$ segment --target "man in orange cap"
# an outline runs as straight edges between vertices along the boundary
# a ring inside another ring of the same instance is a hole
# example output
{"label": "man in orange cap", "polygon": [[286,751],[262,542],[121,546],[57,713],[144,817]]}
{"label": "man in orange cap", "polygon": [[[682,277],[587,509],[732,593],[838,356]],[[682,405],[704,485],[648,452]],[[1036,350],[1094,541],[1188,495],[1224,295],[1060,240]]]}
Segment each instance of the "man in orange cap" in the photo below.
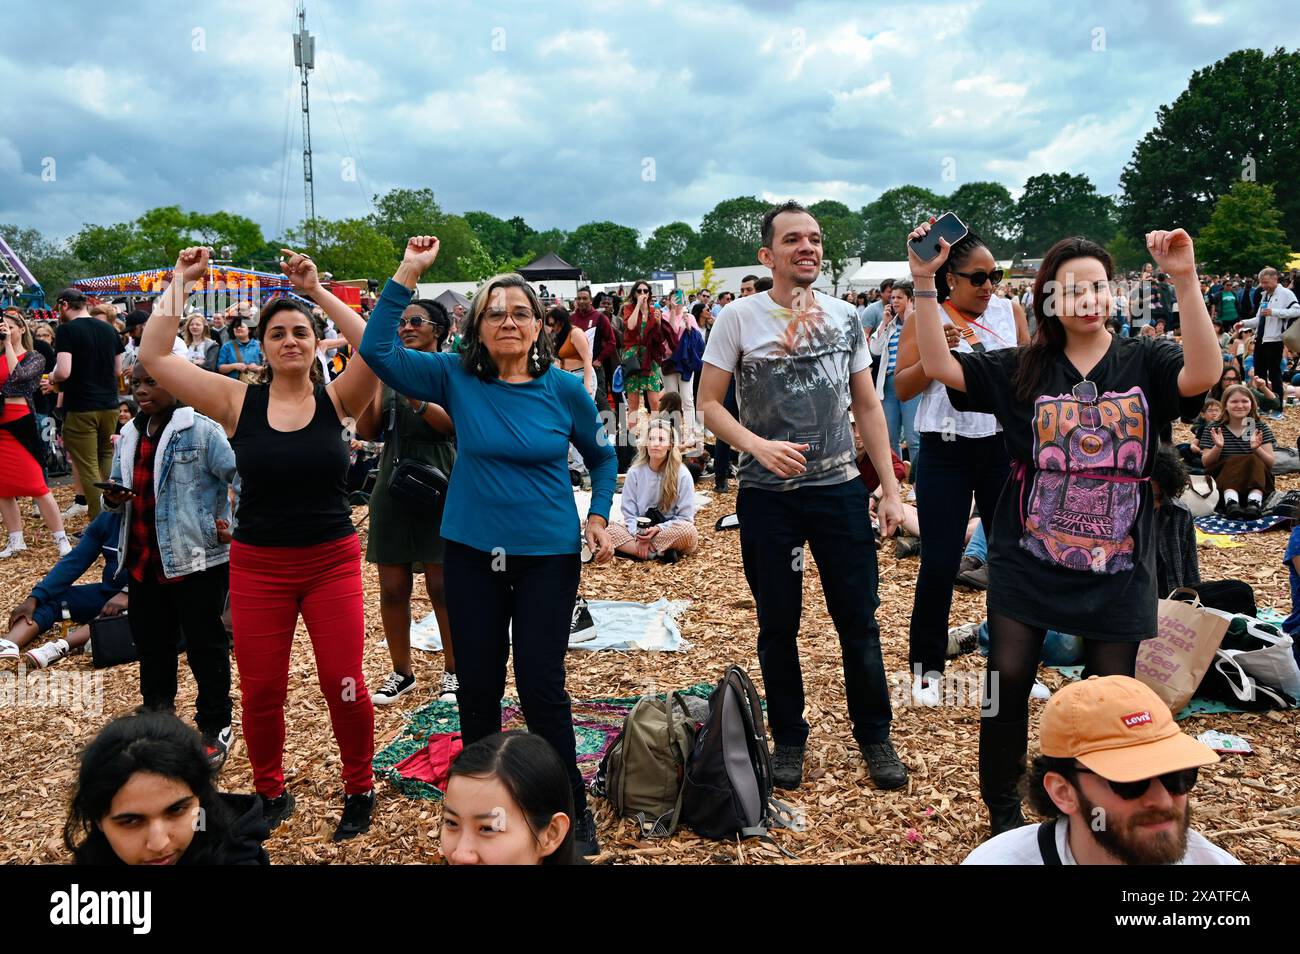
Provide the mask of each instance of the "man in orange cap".
{"label": "man in orange cap", "polygon": [[1049,819],[1041,825],[1020,827],[994,837],[973,851],[963,864],[1069,865],[1239,864],[1232,856],[1190,829],[1189,793],[1196,783],[1198,769],[1220,760],[1214,750],[1179,731],[1167,707],[1149,687],[1128,676],[1106,676],[1073,683],[1057,692],[1045,707],[1040,724],[1041,753],[1030,768],[1026,794],[1032,809]]}

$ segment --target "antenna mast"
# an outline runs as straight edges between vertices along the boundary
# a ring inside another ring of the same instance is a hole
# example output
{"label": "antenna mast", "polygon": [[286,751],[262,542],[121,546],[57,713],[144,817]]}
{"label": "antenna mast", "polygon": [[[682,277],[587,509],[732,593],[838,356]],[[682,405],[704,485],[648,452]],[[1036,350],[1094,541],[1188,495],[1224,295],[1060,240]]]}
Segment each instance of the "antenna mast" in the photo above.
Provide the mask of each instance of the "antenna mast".
{"label": "antenna mast", "polygon": [[315,247],[315,225],[314,186],[312,170],[312,155],[310,131],[309,96],[308,75],[314,67],[314,38],[305,28],[305,0],[299,0],[297,6],[298,32],[293,35],[294,59],[295,65],[300,69],[301,81],[301,102],[303,126],[303,171],[306,220],[306,237],[308,245]]}

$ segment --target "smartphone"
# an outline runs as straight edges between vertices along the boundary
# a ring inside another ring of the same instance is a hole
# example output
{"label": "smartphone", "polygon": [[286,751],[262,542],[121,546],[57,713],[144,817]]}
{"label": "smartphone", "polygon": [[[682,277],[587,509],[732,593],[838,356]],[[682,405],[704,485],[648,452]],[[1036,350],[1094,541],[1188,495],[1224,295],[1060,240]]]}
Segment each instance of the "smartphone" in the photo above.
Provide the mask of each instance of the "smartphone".
{"label": "smartphone", "polygon": [[922,261],[930,261],[942,251],[938,239],[943,238],[951,245],[964,238],[970,231],[954,212],[946,212],[932,224],[929,232],[918,240],[909,241],[908,245]]}
{"label": "smartphone", "polygon": [[96,482],[92,485],[102,490],[133,496],[137,495],[133,490],[123,485],[110,482]]}

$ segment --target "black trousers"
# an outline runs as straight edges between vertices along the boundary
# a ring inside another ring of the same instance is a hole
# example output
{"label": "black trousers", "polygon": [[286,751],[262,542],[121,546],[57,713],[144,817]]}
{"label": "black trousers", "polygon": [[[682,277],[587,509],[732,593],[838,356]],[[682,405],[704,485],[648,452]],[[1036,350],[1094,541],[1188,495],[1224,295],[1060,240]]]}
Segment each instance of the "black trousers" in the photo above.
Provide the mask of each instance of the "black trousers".
{"label": "black trousers", "polygon": [[1270,342],[1261,341],[1256,345],[1254,366],[1257,372],[1268,381],[1270,390],[1280,399],[1284,397],[1282,370],[1281,368],[1284,345],[1282,341]]}
{"label": "black trousers", "polygon": [[515,556],[485,552],[447,540],[444,562],[444,581],[450,626],[456,634],[455,650],[459,685],[457,696],[463,742],[467,745],[501,731],[501,703],[505,688],[507,663],[513,647],[515,678],[524,717],[530,731],[550,742],[569,772],[577,817],[586,810],[585,786],[576,762],[576,743],[569,696],[565,687],[565,661],[581,566],[578,553],[540,556]]}
{"label": "black trousers", "polygon": [[141,690],[144,706],[153,709],[173,709],[177,690],[178,646],[183,631],[188,662],[198,687],[196,721],[200,732],[213,735],[231,724],[229,636],[220,620],[230,579],[227,563],[162,584],[151,578],[129,583],[130,602],[128,614],[133,639],[139,654]]}

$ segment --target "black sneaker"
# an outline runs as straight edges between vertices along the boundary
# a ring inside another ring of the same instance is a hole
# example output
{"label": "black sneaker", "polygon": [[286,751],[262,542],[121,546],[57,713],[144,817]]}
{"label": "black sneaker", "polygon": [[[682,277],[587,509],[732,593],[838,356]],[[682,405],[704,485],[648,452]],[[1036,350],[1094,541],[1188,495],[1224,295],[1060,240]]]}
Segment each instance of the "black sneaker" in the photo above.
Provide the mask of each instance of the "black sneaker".
{"label": "black sneaker", "polygon": [[332,837],[332,841],[338,842],[350,839],[368,831],[370,827],[375,798],[374,789],[369,792],[346,795],[341,820]]}
{"label": "black sneaker", "polygon": [[775,787],[788,790],[796,789],[801,785],[806,745],[788,745],[776,744],[773,751],[772,762],[773,782]]}
{"label": "black sneaker", "polygon": [[667,564],[676,564],[679,560],[681,555],[679,551],[673,549],[669,549],[657,555],[657,560],[662,563]]}
{"label": "black sneaker", "polygon": [[[981,563],[970,569],[962,569],[955,578],[955,584],[961,587],[977,591],[984,591],[988,589],[989,583],[989,573],[987,564]],[[972,558],[963,558],[963,565],[967,560]]]}
{"label": "black sneaker", "polygon": [[869,774],[878,789],[895,789],[906,785],[908,775],[906,767],[899,758],[890,741],[862,745],[861,749],[869,767]]}
{"label": "black sneaker", "polygon": [[271,799],[258,795],[261,802],[263,818],[267,825],[269,830],[273,830],[283,821],[292,815],[296,804],[293,795],[286,790],[279,797]]}
{"label": "black sneaker", "polygon": [[575,842],[575,853],[580,857],[590,857],[598,855],[600,851],[593,814],[588,808],[577,821],[574,834]]}
{"label": "black sneaker", "polygon": [[219,773],[226,762],[233,735],[231,726],[227,726],[215,734],[204,734],[203,738],[205,751],[213,773]]}
{"label": "black sneaker", "polygon": [[1238,521],[1246,519],[1244,509],[1238,501],[1229,501],[1224,508],[1224,518],[1231,520]]}
{"label": "black sneaker", "polygon": [[413,674],[402,674],[394,671],[389,675],[381,686],[371,696],[374,705],[388,705],[394,703],[402,696],[414,689],[416,681]]}
{"label": "black sneaker", "polygon": [[585,599],[579,596],[576,601],[572,612],[569,645],[591,641],[596,638],[597,633],[596,626]]}
{"label": "black sneaker", "polygon": [[1261,505],[1253,501],[1248,501],[1242,508],[1242,519],[1249,521],[1259,520],[1262,516],[1262,510]]}
{"label": "black sneaker", "polygon": [[896,539],[895,546],[895,559],[906,559],[915,556],[919,556],[921,551],[921,542],[919,538],[904,534],[900,534]]}

